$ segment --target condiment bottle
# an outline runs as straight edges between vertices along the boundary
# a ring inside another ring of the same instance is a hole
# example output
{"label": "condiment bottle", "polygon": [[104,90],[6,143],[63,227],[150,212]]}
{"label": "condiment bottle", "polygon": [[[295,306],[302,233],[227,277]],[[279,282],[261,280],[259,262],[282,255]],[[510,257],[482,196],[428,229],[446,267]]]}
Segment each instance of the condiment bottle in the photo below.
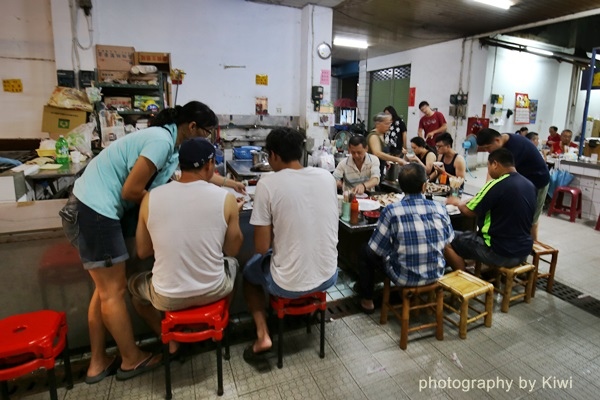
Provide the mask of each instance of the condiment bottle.
{"label": "condiment bottle", "polygon": [[350,216],[351,218],[350,212],[350,208],[349,195],[348,191],[344,191],[344,197],[342,205],[342,217],[341,215],[342,220],[347,222],[350,221]]}
{"label": "condiment bottle", "polygon": [[442,173],[439,178],[439,183],[444,185],[447,184],[447,175],[446,173]]}
{"label": "condiment bottle", "polygon": [[356,224],[358,223],[359,205],[358,201],[355,196],[351,203],[350,208],[350,223],[352,224]]}

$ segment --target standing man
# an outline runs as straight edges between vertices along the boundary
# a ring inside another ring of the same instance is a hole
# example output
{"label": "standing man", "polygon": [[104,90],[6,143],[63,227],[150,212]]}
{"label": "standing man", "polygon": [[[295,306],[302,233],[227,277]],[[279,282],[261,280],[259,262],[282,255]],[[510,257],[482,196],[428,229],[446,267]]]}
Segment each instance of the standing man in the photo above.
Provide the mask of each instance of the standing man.
{"label": "standing man", "polygon": [[537,191],[537,204],[535,210],[531,232],[532,239],[537,241],[538,222],[544,203],[547,194],[550,178],[548,167],[543,157],[534,144],[527,138],[519,135],[506,133],[502,134],[495,130],[490,128],[480,130],[477,136],[477,144],[481,149],[490,153],[500,148],[504,148],[508,150],[512,153],[516,170],[533,184]]}
{"label": "standing man", "polygon": [[435,138],[440,134],[447,130],[447,123],[442,113],[438,111],[433,111],[430,107],[428,101],[422,101],[419,105],[419,109],[425,115],[419,120],[418,136],[424,138],[427,144],[433,149],[435,145]]}
{"label": "standing man", "polygon": [[446,260],[454,270],[464,270],[465,264],[464,259],[476,260],[492,267],[513,267],[524,261],[531,252],[533,241],[530,234],[536,203],[536,190],[532,183],[517,172],[511,152],[503,147],[491,152],[488,158],[488,173],[494,179],[487,182],[481,190],[469,202],[462,202],[456,197],[449,197],[446,203],[457,206],[463,215],[472,217],[477,215],[478,232],[456,232],[456,237],[445,249]]}
{"label": "standing man", "polygon": [[249,363],[256,361],[259,354],[271,350],[272,341],[267,328],[266,318],[265,289],[269,294],[293,299],[309,293],[326,290],[336,282],[337,274],[338,210],[335,178],[323,168],[303,167],[300,162],[304,138],[299,132],[290,128],[279,128],[271,131],[267,137],[265,149],[269,155],[269,162],[275,173],[262,176],[257,185],[253,210],[250,222],[254,227],[255,254],[244,267],[244,292],[249,310],[256,324],[257,340],[243,351],[244,360]]}
{"label": "standing man", "polygon": [[432,283],[443,275],[446,264],[443,252],[445,246],[453,240],[454,234],[450,219],[444,205],[432,200],[427,200],[423,195],[427,178],[424,167],[419,164],[411,163],[401,168],[398,179],[401,188],[405,196],[400,202],[392,203],[383,209],[374,232],[365,248],[365,254],[360,261],[359,268],[360,279],[359,290],[361,297],[361,307],[364,312],[370,314],[374,311],[373,296],[373,289],[376,270],[382,270],[396,286],[420,286]]}
{"label": "standing man", "polygon": [[[195,138],[183,142],[179,151],[179,162],[182,173],[181,178],[148,192],[142,201],[136,235],[136,245],[139,258],[155,257],[152,272],[143,272],[132,276],[128,283],[135,308],[153,330],[160,335],[161,317],[159,311],[171,311],[208,304],[230,295],[234,286],[238,262],[234,257],[239,252],[243,239],[239,223],[239,206],[234,195],[210,182],[215,170],[215,148],[204,138]],[[178,343],[170,342],[170,353],[176,352]]]}
{"label": "standing man", "polygon": [[367,137],[368,152],[379,158],[380,166],[380,176],[383,176],[385,167],[387,162],[393,162],[402,165],[407,163],[401,158],[388,154],[389,149],[384,144],[384,137],[386,133],[390,128],[392,124],[392,115],[381,112],[377,114],[373,119],[375,124],[375,128]]}
{"label": "standing man", "polygon": [[372,189],[379,183],[380,179],[379,158],[367,153],[368,148],[366,138],[361,135],[356,135],[351,137],[348,143],[348,149],[350,156],[340,162],[334,171],[333,175],[336,180],[338,189],[350,189],[356,194],[361,194]]}

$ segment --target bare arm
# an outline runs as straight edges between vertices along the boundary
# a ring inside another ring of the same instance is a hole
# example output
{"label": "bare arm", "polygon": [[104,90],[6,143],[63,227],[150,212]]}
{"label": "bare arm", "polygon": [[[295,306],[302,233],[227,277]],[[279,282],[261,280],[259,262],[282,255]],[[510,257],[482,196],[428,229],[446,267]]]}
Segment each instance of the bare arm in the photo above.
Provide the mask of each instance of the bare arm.
{"label": "bare arm", "polygon": [[457,197],[451,196],[446,199],[446,204],[457,206],[460,212],[464,215],[470,217],[475,217],[477,214],[471,210],[465,205],[467,205],[467,201],[462,201]]}
{"label": "bare arm", "polygon": [[379,177],[375,176],[373,177],[372,177],[367,181],[363,183],[361,183],[354,187],[354,193],[357,194],[361,194],[368,190],[370,190],[376,186],[379,182]]}
{"label": "bare arm", "polygon": [[424,132],[423,128],[419,128],[417,134],[419,135],[417,136],[423,138]]}
{"label": "bare arm", "polygon": [[407,164],[404,160],[398,157],[393,156],[383,152],[381,146],[379,139],[374,135],[369,139],[368,145],[372,154],[382,160],[393,162],[395,162],[401,165]]}
{"label": "bare arm", "polygon": [[147,228],[148,213],[149,205],[149,192],[144,197],[140,206],[139,219],[136,231],[136,246],[138,257],[142,259],[152,256],[154,254],[153,245],[151,237]]}
{"label": "bare arm", "polygon": [[272,225],[265,226],[255,226],[254,230],[254,234],[255,252],[263,255],[269,250],[271,246],[272,232]]}
{"label": "bare arm", "polygon": [[460,177],[464,179],[466,176],[466,163],[464,157],[460,155],[458,155],[455,160],[454,165],[457,177]]}
{"label": "bare arm", "polygon": [[436,134],[439,133],[445,132],[447,129],[447,123],[444,123],[441,127],[432,131],[427,134],[427,138],[432,137]]}
{"label": "bare arm", "polygon": [[158,168],[147,158],[143,156],[140,156],[135,163],[124,184],[121,193],[121,197],[125,200],[140,204],[146,192],[146,186]]}
{"label": "bare arm", "polygon": [[243,242],[243,235],[239,223],[239,212],[237,200],[233,194],[229,193],[226,197],[224,210],[224,214],[227,225],[223,247],[223,253],[227,256],[235,257],[238,254]]}
{"label": "bare arm", "polygon": [[245,185],[244,184],[233,179],[214,174],[209,181],[214,184],[218,186],[224,187],[228,187],[233,189],[237,192],[245,195],[246,193]]}

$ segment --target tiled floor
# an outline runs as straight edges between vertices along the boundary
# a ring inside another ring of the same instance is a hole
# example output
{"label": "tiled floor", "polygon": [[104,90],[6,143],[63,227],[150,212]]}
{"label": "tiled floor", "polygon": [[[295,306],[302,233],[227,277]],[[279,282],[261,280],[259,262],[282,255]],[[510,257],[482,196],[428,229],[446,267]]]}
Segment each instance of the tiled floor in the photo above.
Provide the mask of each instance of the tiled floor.
{"label": "tiled floor", "polygon": [[[438,341],[428,332],[411,334],[406,352],[398,349],[399,323],[392,317],[387,325],[379,325],[379,312],[370,316],[356,314],[326,323],[326,358],[318,358],[318,329],[308,336],[303,329],[286,333],[284,367],[280,371],[276,366],[276,356],[269,357],[267,369],[256,370],[242,360],[242,350],[249,342],[231,346],[231,361],[224,361],[225,399],[474,399],[596,399],[600,390],[600,319],[539,289],[530,304],[514,304],[506,315],[495,305],[492,328],[471,327],[466,340],[459,339],[456,328],[446,323],[444,341]],[[599,299],[600,232],[593,230],[593,221],[571,223],[560,217],[542,217],[540,224],[540,240],[560,249],[556,280]],[[125,382],[118,382],[113,377],[91,387],[79,382],[72,391],[60,390],[60,399],[164,399],[164,371],[158,368],[153,373]],[[198,355],[186,363],[173,365],[174,399],[204,399],[217,398],[215,357],[212,351]],[[329,293],[331,298],[350,295],[349,281],[345,280]],[[44,393],[26,397],[30,399],[45,399],[48,395]],[[474,173],[479,177],[484,174],[481,170]]]}

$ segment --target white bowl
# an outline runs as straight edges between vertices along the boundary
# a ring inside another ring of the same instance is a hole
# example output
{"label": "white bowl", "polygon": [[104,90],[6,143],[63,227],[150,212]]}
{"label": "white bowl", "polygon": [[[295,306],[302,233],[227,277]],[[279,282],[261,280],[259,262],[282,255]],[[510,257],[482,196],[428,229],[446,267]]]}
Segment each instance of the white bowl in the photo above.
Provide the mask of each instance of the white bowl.
{"label": "white bowl", "polygon": [[437,161],[433,163],[434,166],[443,167],[444,163],[443,165],[443,162]]}

